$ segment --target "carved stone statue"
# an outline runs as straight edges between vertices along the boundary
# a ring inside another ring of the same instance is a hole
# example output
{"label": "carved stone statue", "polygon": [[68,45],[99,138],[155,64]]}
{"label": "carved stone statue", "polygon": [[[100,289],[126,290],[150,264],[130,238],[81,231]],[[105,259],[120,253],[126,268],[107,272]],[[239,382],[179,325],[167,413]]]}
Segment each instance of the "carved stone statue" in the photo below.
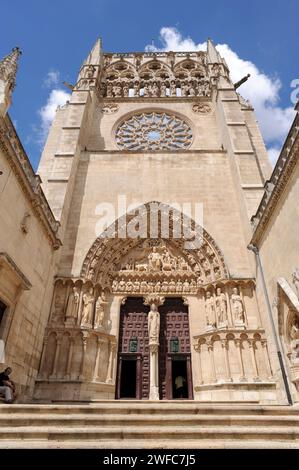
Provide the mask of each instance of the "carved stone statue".
{"label": "carved stone statue", "polygon": [[95,315],[95,320],[94,325],[96,329],[101,328],[104,326],[105,317],[107,301],[104,291],[102,293],[98,298],[96,302]]}
{"label": "carved stone statue", "polygon": [[296,268],[293,273],[292,276],[292,280],[296,290],[297,296],[299,299],[299,269],[297,268]]}
{"label": "carved stone statue", "polygon": [[68,300],[65,317],[66,321],[70,321],[74,323],[77,318],[77,315],[79,302],[80,296],[78,291],[76,287],[74,287],[69,295]]}
{"label": "carved stone statue", "polygon": [[291,361],[295,363],[298,363],[299,359],[299,340],[293,340],[291,344],[291,350],[292,348],[291,357]]}
{"label": "carved stone statue", "polygon": [[156,97],[160,96],[159,95],[159,88],[157,84],[157,82],[154,82],[152,86],[151,87],[151,96]]}
{"label": "carved stone statue", "polygon": [[156,305],[152,303],[150,311],[148,315],[148,328],[149,344],[153,343],[158,344],[159,342],[160,322],[160,316]]}
{"label": "carved stone statue", "polygon": [[86,78],[90,78],[89,79],[93,78],[95,73],[96,69],[93,65],[89,65],[86,70],[86,75],[85,73]]}
{"label": "carved stone statue", "polygon": [[175,81],[171,81],[170,86],[170,96],[176,96],[176,85]]}
{"label": "carved stone statue", "polygon": [[139,82],[137,81],[135,82],[134,83],[134,87],[133,85],[134,93],[134,97],[138,97],[137,96],[139,97],[140,93],[140,89]]}
{"label": "carved stone statue", "polygon": [[162,262],[161,256],[157,250],[156,246],[155,248],[154,246],[153,249],[152,253],[150,253],[148,257],[149,263],[149,268],[150,270],[159,271],[161,270]]}
{"label": "carved stone statue", "polygon": [[226,297],[224,293],[222,293],[221,288],[217,288],[216,293],[216,312],[218,324],[223,324],[228,321],[227,320],[227,306]]}
{"label": "carved stone statue", "polygon": [[126,81],[123,85],[123,95],[124,97],[128,97],[129,95],[129,86],[127,82]]}
{"label": "carved stone statue", "polygon": [[121,83],[119,82],[115,84],[113,88],[113,92],[115,97],[121,97],[122,95],[122,90]]}
{"label": "carved stone statue", "polygon": [[181,96],[184,97],[188,95],[188,89],[189,89],[188,85],[184,82],[182,82],[181,85]]}
{"label": "carved stone statue", "polygon": [[189,92],[189,96],[195,96],[196,94],[195,88],[192,82],[190,83]]}
{"label": "carved stone statue", "polygon": [[144,97],[148,97],[150,96],[150,92],[148,84],[146,83],[144,86],[144,91],[143,95]]}
{"label": "carved stone statue", "polygon": [[163,81],[160,88],[161,88],[161,97],[165,97],[167,95],[166,92],[167,88],[165,83]]}
{"label": "carved stone statue", "polygon": [[93,288],[91,287],[88,292],[84,293],[82,298],[83,302],[82,316],[81,321],[81,325],[84,326],[88,326],[92,324],[93,311],[94,293]]}
{"label": "carved stone statue", "polygon": [[113,97],[113,85],[110,83],[108,83],[107,86],[107,97]]}
{"label": "carved stone statue", "polygon": [[186,279],[183,284],[183,293],[188,293],[190,290],[190,286],[188,281]]}
{"label": "carved stone statue", "polygon": [[233,290],[231,297],[232,310],[235,323],[236,322],[244,322],[244,308],[242,299],[238,291],[238,287],[234,287]]}
{"label": "carved stone statue", "polygon": [[216,322],[215,311],[214,300],[212,296],[210,291],[209,290],[206,294],[205,307],[206,318],[206,322],[207,326],[212,326],[214,327]]}

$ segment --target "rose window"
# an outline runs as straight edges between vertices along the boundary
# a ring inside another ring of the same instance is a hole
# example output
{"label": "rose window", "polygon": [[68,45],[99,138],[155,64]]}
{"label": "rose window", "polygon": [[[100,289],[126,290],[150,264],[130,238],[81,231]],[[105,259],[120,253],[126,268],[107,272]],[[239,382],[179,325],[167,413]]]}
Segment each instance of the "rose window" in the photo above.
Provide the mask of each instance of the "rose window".
{"label": "rose window", "polygon": [[183,120],[175,115],[166,113],[155,112],[135,114],[121,124],[116,131],[116,142],[120,149],[125,150],[175,150],[186,149],[190,147],[192,140],[192,133],[188,124]]}

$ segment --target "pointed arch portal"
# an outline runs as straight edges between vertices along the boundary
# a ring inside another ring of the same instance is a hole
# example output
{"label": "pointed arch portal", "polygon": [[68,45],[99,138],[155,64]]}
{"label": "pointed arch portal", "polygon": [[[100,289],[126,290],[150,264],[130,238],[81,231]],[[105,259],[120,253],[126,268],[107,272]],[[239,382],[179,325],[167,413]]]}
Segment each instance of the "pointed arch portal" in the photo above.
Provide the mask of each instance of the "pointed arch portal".
{"label": "pointed arch portal", "polygon": [[[193,399],[191,364],[190,335],[188,306],[184,296],[197,293],[202,286],[229,277],[223,256],[212,237],[202,228],[180,211],[168,205],[153,201],[137,208],[116,221],[94,242],[87,255],[83,264],[81,276],[109,291],[113,295],[124,295],[119,314],[119,330],[116,384],[116,398],[148,399]],[[148,327],[149,310],[156,304],[159,318],[159,330],[156,340],[149,336]]]}

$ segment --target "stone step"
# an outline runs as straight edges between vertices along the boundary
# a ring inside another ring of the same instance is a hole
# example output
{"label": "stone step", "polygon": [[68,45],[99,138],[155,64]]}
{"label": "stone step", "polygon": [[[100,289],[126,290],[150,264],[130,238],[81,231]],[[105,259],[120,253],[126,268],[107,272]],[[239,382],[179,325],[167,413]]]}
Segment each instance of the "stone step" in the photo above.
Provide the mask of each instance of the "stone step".
{"label": "stone step", "polygon": [[30,441],[52,440],[59,441],[91,441],[96,441],[105,442],[108,448],[113,440],[122,440],[131,441],[131,446],[135,447],[134,441],[144,441],[145,446],[150,439],[158,444],[160,440],[182,441],[197,440],[206,440],[212,442],[219,440],[224,441],[238,440],[289,441],[296,441],[299,448],[299,430],[289,426],[280,429],[264,427],[252,428],[244,426],[231,426],[191,427],[179,426],[170,426],[165,429],[160,426],[144,427],[134,427],[130,426],[114,427],[77,427],[75,428],[66,426],[60,427],[38,427],[30,426],[14,428],[15,427],[1,427],[0,432],[0,440],[3,444],[5,440],[10,441],[20,439]]}
{"label": "stone step", "polygon": [[207,405],[197,402],[148,402],[126,401],[116,402],[104,401],[96,404],[82,405],[65,404],[45,405],[0,405],[0,448],[112,448],[116,449],[137,448],[268,448],[270,443],[273,448],[299,448],[299,407],[244,405]]}
{"label": "stone step", "polygon": [[293,416],[285,415],[279,416],[271,415],[263,416],[257,415],[253,416],[245,414],[244,415],[228,416],[208,414],[186,414],[179,417],[179,420],[177,415],[141,414],[132,414],[126,415],[118,414],[94,415],[69,413],[63,414],[54,413],[48,414],[20,414],[12,415],[11,413],[5,414],[3,412],[0,416],[0,427],[11,426],[17,427],[28,426],[103,426],[107,426],[111,425],[116,426],[136,425],[141,426],[172,426],[176,425],[183,426],[212,426],[217,425],[228,426],[232,425],[259,426],[262,424],[275,427],[288,426],[299,427],[299,416]]}
{"label": "stone step", "polygon": [[159,439],[160,442],[148,440],[134,440],[133,446],[131,440],[117,439],[109,442],[108,446],[106,441],[92,440],[85,441],[73,440],[64,441],[58,440],[6,440],[0,441],[0,449],[91,449],[106,449],[109,456],[109,450],[134,449],[216,449],[299,449],[298,442],[278,440],[247,440],[223,440],[219,439],[211,441],[204,440],[167,440]]}
{"label": "stone step", "polygon": [[299,416],[299,406],[290,407],[286,406],[258,406],[244,405],[240,406],[232,405],[228,406],[218,405],[205,405],[201,403],[192,402],[192,404],[184,402],[165,402],[161,403],[153,402],[135,402],[129,401],[115,402],[108,401],[95,404],[83,405],[66,404],[40,405],[25,404],[7,405],[0,405],[0,415],[10,413],[14,415],[23,414],[50,414],[54,413],[59,414],[86,414],[90,415],[95,414],[122,414],[127,415],[132,413],[139,414],[144,414],[183,415],[187,413],[194,414],[204,414],[227,415],[231,416],[247,414],[248,415],[257,415],[264,416],[269,415],[282,416],[286,415]]}

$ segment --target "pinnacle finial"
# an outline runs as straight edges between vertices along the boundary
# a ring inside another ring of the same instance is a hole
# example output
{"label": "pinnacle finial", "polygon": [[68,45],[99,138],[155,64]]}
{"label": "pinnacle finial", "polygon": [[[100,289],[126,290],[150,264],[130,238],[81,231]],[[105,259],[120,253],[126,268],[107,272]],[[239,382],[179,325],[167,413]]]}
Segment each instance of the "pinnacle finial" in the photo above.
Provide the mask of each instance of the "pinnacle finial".
{"label": "pinnacle finial", "polygon": [[19,57],[22,53],[19,47],[14,47],[11,53],[3,58],[0,62],[0,79],[9,83],[9,88],[11,91],[14,89],[16,80],[16,76],[18,67],[18,59]]}

